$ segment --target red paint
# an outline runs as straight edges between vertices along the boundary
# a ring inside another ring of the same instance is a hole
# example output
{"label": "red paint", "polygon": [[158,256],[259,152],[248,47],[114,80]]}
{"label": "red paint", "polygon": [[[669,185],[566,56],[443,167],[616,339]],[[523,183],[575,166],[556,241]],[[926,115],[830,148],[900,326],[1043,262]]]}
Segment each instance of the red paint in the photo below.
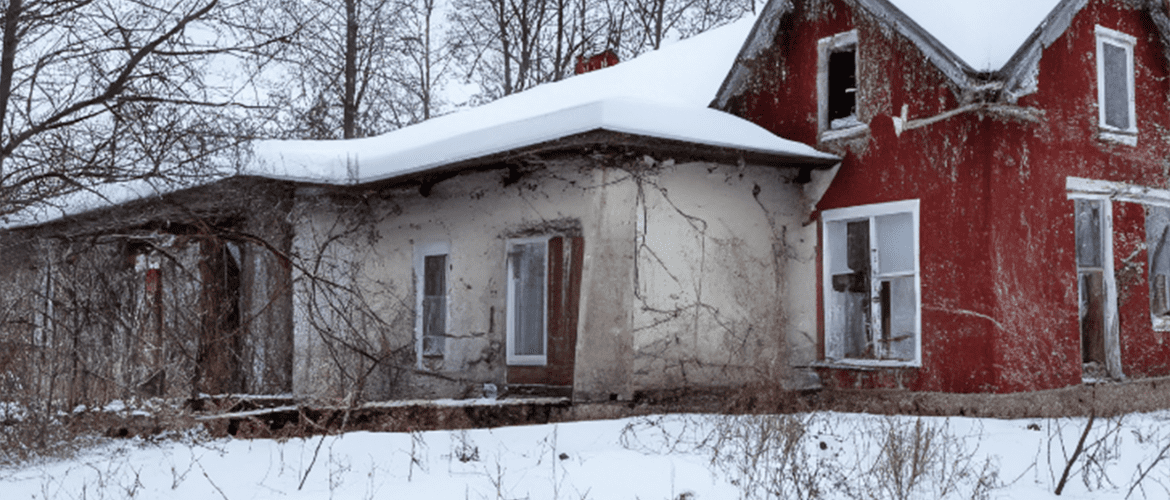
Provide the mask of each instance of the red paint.
{"label": "red paint", "polygon": [[616,65],[620,62],[616,53],[611,48],[587,58],[583,56],[578,56],[575,68],[575,74],[581,74],[597,70]]}
{"label": "red paint", "polygon": [[[870,124],[870,136],[843,151],[843,165],[816,209],[821,210],[908,199],[920,199],[920,259],[922,315],[922,368],[869,371],[826,369],[819,371],[826,385],[849,387],[901,387],[924,391],[969,392],[1008,392],[1054,388],[1081,383],[1081,363],[1072,208],[1064,187],[1068,176],[1117,181],[1164,188],[1169,183],[1164,170],[1170,147],[1159,131],[1170,126],[1168,71],[1162,45],[1147,14],[1118,2],[1093,1],[1077,15],[1069,29],[1041,54],[1038,92],[1021,98],[1019,104],[1045,112],[1041,124],[967,113],[897,135],[891,121],[907,103],[910,119],[931,117],[960,106],[952,84],[914,45],[876,20],[839,0],[832,0],[812,14],[806,2],[796,2],[795,12],[786,19],[772,52],[756,63],[758,81],[769,82],[732,101],[728,108],[784,137],[815,145],[817,136],[816,40],[856,28],[859,40],[860,118]],[[1118,283],[1122,366],[1127,376],[1170,376],[1170,335],[1151,330],[1143,207],[1114,201],[1114,252]],[[1138,146],[1134,147],[1100,141],[1097,136],[1096,56],[1094,26],[1098,24],[1136,36]],[[1125,257],[1141,266],[1122,277]],[[806,290],[821,299],[819,283]]]}

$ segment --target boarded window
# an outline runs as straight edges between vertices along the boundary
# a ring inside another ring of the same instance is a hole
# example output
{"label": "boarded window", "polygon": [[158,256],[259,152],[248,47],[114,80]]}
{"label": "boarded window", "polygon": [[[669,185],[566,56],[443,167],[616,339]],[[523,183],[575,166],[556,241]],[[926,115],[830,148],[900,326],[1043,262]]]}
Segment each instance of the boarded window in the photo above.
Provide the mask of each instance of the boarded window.
{"label": "boarded window", "polygon": [[826,211],[824,216],[826,264],[830,281],[826,291],[826,314],[827,356],[832,359],[860,359],[916,362],[919,349],[919,320],[917,234],[917,201],[907,201]]}
{"label": "boarded window", "polygon": [[545,318],[546,302],[545,298],[547,269],[547,240],[514,242],[510,244],[508,259],[508,354],[509,364],[544,364],[546,357],[546,323]]}
{"label": "boarded window", "polygon": [[423,321],[423,355],[428,357],[435,356],[443,356],[445,347],[446,329],[446,281],[447,254],[424,256],[423,299],[422,309]]}

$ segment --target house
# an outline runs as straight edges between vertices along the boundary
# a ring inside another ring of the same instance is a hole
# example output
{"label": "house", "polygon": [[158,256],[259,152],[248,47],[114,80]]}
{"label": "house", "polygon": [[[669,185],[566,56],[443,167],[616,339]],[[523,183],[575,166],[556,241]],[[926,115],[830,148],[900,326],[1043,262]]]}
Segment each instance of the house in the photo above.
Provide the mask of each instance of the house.
{"label": "house", "polygon": [[1170,106],[1170,20],[1166,1],[1074,0],[1023,2],[920,2],[909,0],[775,0],[768,3],[713,105],[754,122],[777,134],[841,155],[844,159],[816,209],[818,228],[817,335],[790,349],[793,364],[814,370],[827,387],[897,387],[920,391],[1009,392],[1054,388],[1101,380],[1170,375],[1167,226],[1170,222]]}
{"label": "house", "polygon": [[577,401],[624,400],[652,391],[735,386],[760,382],[807,385],[788,365],[793,336],[814,337],[816,296],[795,285],[814,282],[816,226],[808,221],[838,156],[777,136],[752,122],[708,107],[752,27],[750,20],[722,28],[635,59],[376,137],[349,141],[259,143],[253,163],[221,179],[179,189],[147,181],[108,187],[12,216],[0,238],[8,308],[0,369],[10,389],[77,401],[144,395],[183,397],[207,393],[290,394],[308,400],[469,397],[492,393],[564,395]]}

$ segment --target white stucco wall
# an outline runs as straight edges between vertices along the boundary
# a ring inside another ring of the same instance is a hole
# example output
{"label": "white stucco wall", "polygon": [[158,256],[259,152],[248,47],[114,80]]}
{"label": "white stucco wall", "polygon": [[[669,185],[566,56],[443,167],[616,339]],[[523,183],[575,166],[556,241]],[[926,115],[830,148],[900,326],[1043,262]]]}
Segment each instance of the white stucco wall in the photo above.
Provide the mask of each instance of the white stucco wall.
{"label": "white stucco wall", "polygon": [[[294,391],[301,396],[344,398],[355,390],[352,377],[372,365],[353,349],[336,349],[341,338],[398,368],[377,369],[365,382],[365,398],[475,396],[484,382],[505,383],[506,240],[515,236],[579,231],[585,242],[573,390],[577,399],[629,398],[635,391],[683,386],[705,387],[784,379],[789,356],[785,338],[815,337],[814,238],[801,188],[787,181],[796,171],[766,167],[663,162],[644,157],[604,168],[586,159],[564,160],[529,171],[505,186],[506,170],[462,174],[436,184],[424,198],[417,188],[371,190],[346,198],[322,196],[308,188],[298,193],[293,250],[296,261]],[[416,362],[414,247],[437,242],[448,243],[448,337],[445,357]],[[329,293],[349,287],[359,291],[358,295]]]}

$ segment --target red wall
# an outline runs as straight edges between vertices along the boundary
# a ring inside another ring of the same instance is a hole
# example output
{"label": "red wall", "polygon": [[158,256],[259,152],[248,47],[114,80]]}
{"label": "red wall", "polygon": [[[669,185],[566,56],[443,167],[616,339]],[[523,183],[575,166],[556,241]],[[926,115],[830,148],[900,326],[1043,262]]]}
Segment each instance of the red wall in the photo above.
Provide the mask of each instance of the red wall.
{"label": "red wall", "polygon": [[[781,136],[815,145],[817,129],[816,40],[857,27],[859,37],[860,119],[870,125],[869,137],[826,148],[845,156],[842,167],[818,206],[819,210],[915,198],[920,200],[920,267],[922,287],[922,368],[870,371],[823,369],[820,376],[828,386],[895,387],[946,392],[1009,392],[1079,384],[1081,373],[1072,209],[1064,188],[1067,175],[1165,187],[1170,149],[1157,129],[1169,126],[1167,70],[1161,43],[1145,12],[1128,9],[1121,1],[1094,1],[1077,16],[1069,30],[1042,54],[1038,91],[1018,103],[1044,111],[1040,123],[969,113],[896,135],[891,121],[907,104],[909,119],[930,117],[959,106],[956,89],[914,46],[862,11],[854,12],[846,2],[833,0],[812,11],[801,1],[782,29],[770,59],[757,65],[755,85],[729,105],[730,111],[753,120]],[[1117,261],[1123,371],[1129,376],[1170,374],[1170,350],[1150,325],[1143,209],[1140,205],[1114,202],[1114,254]],[[1098,140],[1094,25],[1098,24],[1136,36],[1138,147],[1124,146]],[[1120,261],[1132,255],[1136,270]]]}

